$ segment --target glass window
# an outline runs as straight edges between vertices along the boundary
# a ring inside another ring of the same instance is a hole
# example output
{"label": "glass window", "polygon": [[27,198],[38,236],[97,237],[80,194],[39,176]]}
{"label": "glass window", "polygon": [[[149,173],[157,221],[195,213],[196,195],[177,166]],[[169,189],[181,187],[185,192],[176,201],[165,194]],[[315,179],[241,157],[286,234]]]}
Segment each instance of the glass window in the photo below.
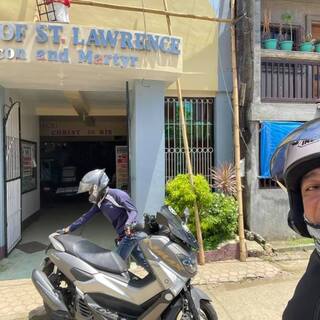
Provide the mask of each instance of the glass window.
{"label": "glass window", "polygon": [[21,165],[22,169],[21,173],[22,173],[21,177],[22,181],[22,193],[28,192],[33,190],[37,188],[37,146],[36,142],[21,140]]}

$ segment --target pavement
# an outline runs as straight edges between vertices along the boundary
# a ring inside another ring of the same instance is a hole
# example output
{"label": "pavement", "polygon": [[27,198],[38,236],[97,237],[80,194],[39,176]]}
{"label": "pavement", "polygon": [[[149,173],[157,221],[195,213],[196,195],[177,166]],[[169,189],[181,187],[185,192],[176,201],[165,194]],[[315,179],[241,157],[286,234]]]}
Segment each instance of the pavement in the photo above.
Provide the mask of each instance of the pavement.
{"label": "pavement", "polygon": [[[193,280],[193,284],[199,286],[211,296],[220,320],[281,319],[280,315],[286,303],[292,294],[295,286],[306,266],[309,256],[313,249],[313,245],[295,246],[295,249],[287,248],[281,244],[277,249],[278,254],[271,256],[265,256],[258,254],[254,257],[247,258],[247,262],[241,262],[237,260],[222,261],[209,263],[199,267],[199,272]],[[23,231],[21,245],[11,253],[9,257],[0,261],[0,320],[47,320],[40,296],[32,284],[30,278],[32,270],[38,267],[45,254],[42,247],[48,244],[48,234],[67,225],[88,209],[87,202],[78,201],[74,203],[55,203],[42,209],[38,219]],[[115,232],[102,215],[97,215],[83,228],[77,231],[78,234],[103,247],[111,249],[114,244]],[[40,245],[40,249],[32,252],[23,251],[23,246],[31,244]],[[250,250],[258,253],[261,247],[254,245]],[[133,269],[137,274],[142,272],[138,269]],[[265,316],[260,312],[263,308]],[[271,307],[274,312],[270,314]],[[256,303],[252,304],[253,299]]]}
{"label": "pavement", "polygon": [[[273,281],[277,283],[293,272],[299,260],[302,265],[301,270],[304,270],[312,250],[301,251],[285,252],[272,257],[252,258],[248,258],[246,262],[241,262],[237,260],[233,260],[208,263],[199,267],[199,271],[197,275],[193,280],[194,284],[203,288],[209,294],[216,296],[215,290],[223,291],[219,289],[222,286],[243,283],[248,283],[258,279],[266,281]],[[17,280],[8,280],[0,281],[0,319],[9,320],[46,320],[47,318],[42,304],[42,300],[34,287],[30,279],[19,279]],[[224,301],[224,297],[219,305],[219,300],[214,302],[218,303],[218,313],[224,314],[226,309],[224,305],[228,304],[228,300]],[[221,318],[219,315],[219,319],[249,319],[249,316],[234,318],[225,316]],[[272,286],[270,283],[270,288],[266,287],[273,296]],[[295,281],[290,288],[291,291],[295,288]],[[230,294],[230,289],[223,292]],[[293,293],[288,291],[288,298]],[[283,308],[284,301],[279,308]],[[268,318],[259,318],[263,320]],[[241,299],[240,295],[237,299]],[[269,318],[273,320],[277,318]],[[241,315],[241,312],[237,314]]]}

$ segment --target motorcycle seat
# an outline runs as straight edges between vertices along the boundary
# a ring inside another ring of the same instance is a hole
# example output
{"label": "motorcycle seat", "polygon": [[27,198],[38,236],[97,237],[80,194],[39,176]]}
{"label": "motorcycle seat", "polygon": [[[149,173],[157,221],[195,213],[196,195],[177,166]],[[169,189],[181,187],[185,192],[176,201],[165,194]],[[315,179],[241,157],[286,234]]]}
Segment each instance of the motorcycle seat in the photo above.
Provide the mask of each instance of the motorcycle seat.
{"label": "motorcycle seat", "polygon": [[81,259],[89,264],[94,267],[100,270],[117,274],[121,274],[129,270],[128,269],[127,265],[123,259],[115,252],[105,249],[79,236],[69,235],[60,235],[55,238],[64,246],[67,253],[69,253]]}

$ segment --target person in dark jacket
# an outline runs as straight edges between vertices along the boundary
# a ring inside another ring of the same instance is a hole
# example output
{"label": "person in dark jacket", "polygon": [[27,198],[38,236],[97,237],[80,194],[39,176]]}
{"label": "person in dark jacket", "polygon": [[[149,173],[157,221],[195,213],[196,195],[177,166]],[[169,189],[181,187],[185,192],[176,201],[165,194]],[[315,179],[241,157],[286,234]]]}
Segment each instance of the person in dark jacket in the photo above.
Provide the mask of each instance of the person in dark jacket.
{"label": "person in dark jacket", "polygon": [[134,258],[138,265],[142,266],[146,271],[150,272],[150,268],[138,244],[143,237],[142,233],[136,231],[138,212],[132,200],[126,192],[122,190],[109,188],[108,185],[109,179],[103,169],[97,169],[87,173],[82,179],[79,185],[78,193],[89,192],[89,201],[94,204],[89,211],[85,213],[79,218],[67,227],[62,230],[66,233],[72,232],[89,221],[92,217],[98,213],[102,213],[112,224],[118,236],[117,241],[118,244],[117,249],[118,254],[126,261],[131,254]]}
{"label": "person in dark jacket", "polygon": [[285,185],[289,198],[289,202],[290,210],[288,216],[288,223],[291,228],[300,235],[306,237],[312,237],[315,242],[315,249],[311,256],[306,270],[296,287],[293,297],[288,303],[284,311],[282,320],[320,320],[320,119],[316,119],[306,123],[294,131],[282,142],[273,155],[271,162],[271,176],[278,181],[281,186]]}

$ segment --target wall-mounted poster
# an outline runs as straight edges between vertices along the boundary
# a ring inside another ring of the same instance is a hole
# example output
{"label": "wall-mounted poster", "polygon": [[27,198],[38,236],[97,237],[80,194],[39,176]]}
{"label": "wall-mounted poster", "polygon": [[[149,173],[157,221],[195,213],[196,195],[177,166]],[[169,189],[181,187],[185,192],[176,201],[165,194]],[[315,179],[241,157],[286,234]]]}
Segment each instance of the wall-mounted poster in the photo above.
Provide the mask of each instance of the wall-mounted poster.
{"label": "wall-mounted poster", "polygon": [[126,146],[116,146],[116,187],[123,190],[128,190],[128,147]]}
{"label": "wall-mounted poster", "polygon": [[37,143],[29,141],[21,140],[21,168],[22,190],[22,194],[33,190],[37,188]]}

